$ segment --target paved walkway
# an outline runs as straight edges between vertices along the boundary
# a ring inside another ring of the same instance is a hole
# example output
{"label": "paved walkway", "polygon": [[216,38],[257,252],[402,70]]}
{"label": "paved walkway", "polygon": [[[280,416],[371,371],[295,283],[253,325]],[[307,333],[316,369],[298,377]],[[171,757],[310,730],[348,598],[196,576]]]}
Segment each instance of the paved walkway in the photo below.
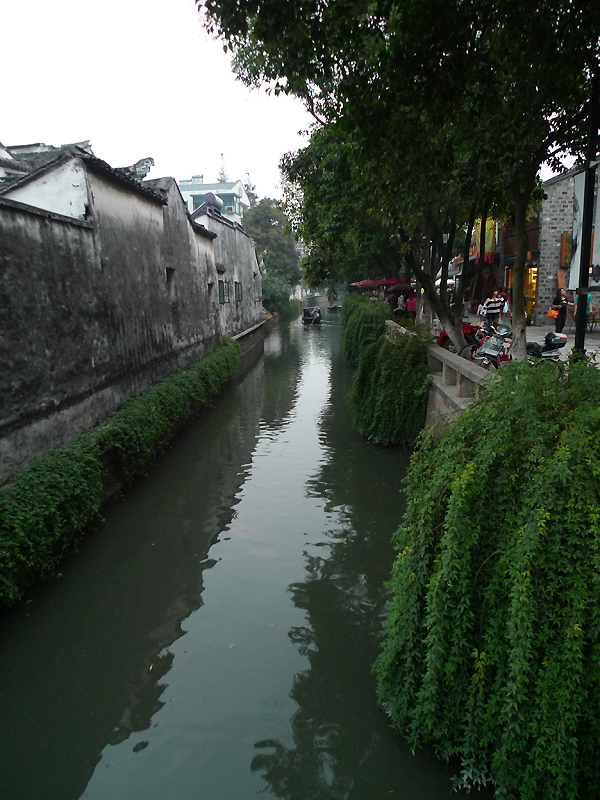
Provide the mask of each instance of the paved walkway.
{"label": "paved walkway", "polygon": [[[585,346],[586,354],[596,356],[600,365],[600,331],[596,330],[592,332],[586,331],[585,340]],[[546,326],[527,326],[527,342],[538,341],[542,343],[547,332],[555,329],[554,326],[550,324]],[[567,359],[573,348],[575,340],[574,325],[572,331],[568,324],[563,331],[568,337],[567,344],[559,352],[561,359]],[[472,324],[477,324],[477,316],[470,314],[466,320]]]}

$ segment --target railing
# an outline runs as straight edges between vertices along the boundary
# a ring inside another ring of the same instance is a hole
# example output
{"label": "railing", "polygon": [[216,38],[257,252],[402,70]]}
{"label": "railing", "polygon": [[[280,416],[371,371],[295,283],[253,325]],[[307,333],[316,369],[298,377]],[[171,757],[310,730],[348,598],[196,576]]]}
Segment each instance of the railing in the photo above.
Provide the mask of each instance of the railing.
{"label": "railing", "polygon": [[481,367],[436,345],[428,347],[428,360],[432,378],[430,389],[426,424],[431,425],[448,419],[458,413],[462,413],[479,390],[480,384],[491,374]]}
{"label": "railing", "polygon": [[[483,368],[437,345],[428,347],[428,362],[431,375],[426,424],[431,425],[446,421],[455,415],[464,411],[479,390],[479,386],[491,374]],[[392,321],[386,321],[386,338],[393,343],[403,336],[415,334]]]}

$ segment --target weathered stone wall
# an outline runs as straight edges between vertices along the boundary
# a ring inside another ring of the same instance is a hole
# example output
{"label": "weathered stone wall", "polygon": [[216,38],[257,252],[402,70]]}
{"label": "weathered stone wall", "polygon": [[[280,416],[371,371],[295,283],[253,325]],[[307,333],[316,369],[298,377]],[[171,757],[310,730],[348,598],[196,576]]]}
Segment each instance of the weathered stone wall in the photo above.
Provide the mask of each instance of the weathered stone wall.
{"label": "weathered stone wall", "polygon": [[220,341],[222,332],[238,331],[260,318],[261,304],[255,302],[253,268],[245,272],[255,252],[245,247],[241,263],[234,250],[237,240],[224,247],[228,271],[245,286],[243,308],[227,309],[221,320],[218,303],[216,270],[212,237],[200,226],[191,223],[175,184],[167,190],[167,204],[136,194],[102,176],[86,172],[92,205],[90,222],[64,217],[9,200],[0,200],[0,312],[0,481],[32,458],[64,444],[99,421],[129,397],[161,379],[175,367],[193,362]]}
{"label": "weathered stone wall", "polygon": [[[534,324],[539,325],[549,324],[554,325],[554,321],[547,319],[546,314],[558,290],[557,270],[561,268],[560,261],[561,233],[572,230],[573,218],[574,174],[570,172],[545,181],[544,188],[548,198],[544,200],[540,216],[538,285]],[[566,270],[567,283],[568,285],[568,270]]]}
{"label": "weathered stone wall", "polygon": [[[217,234],[214,244],[215,263],[219,273],[218,280],[230,282],[230,299],[228,303],[220,304],[219,309],[221,328],[224,334],[236,334],[261,321],[262,313],[262,283],[253,243],[249,236],[236,224],[224,218],[207,214],[197,218],[207,229]],[[242,301],[235,301],[234,288],[235,282],[241,283],[242,291]],[[214,291],[218,299],[218,286],[215,284]]]}

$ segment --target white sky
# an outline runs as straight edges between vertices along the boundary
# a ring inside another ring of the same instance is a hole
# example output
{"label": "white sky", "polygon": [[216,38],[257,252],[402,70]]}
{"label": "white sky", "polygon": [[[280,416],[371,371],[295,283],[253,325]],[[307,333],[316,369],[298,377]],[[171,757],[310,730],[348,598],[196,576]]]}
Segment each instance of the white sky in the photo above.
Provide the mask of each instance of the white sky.
{"label": "white sky", "polygon": [[3,4],[0,13],[3,72],[3,112],[0,127],[0,140],[5,146],[38,142],[55,145],[89,139],[95,154],[113,166],[124,166],[151,155],[156,162],[149,175],[150,179],[170,175],[179,180],[203,173],[205,182],[216,181],[222,152],[229,180],[244,179],[249,172],[260,196],[280,197],[278,162],[283,153],[303,146],[308,141],[297,133],[308,129],[313,121],[298,100],[249,90],[235,80],[221,42],[210,39],[201,26],[193,0],[17,0]]}

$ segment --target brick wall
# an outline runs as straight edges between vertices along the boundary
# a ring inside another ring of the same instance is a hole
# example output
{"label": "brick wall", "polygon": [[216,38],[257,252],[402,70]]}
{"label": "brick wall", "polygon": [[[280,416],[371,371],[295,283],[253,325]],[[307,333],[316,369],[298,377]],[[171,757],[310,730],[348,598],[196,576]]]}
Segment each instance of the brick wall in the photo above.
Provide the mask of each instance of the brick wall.
{"label": "brick wall", "polygon": [[[553,324],[552,320],[547,319],[546,314],[558,290],[557,271],[561,268],[560,259],[561,233],[572,230],[573,216],[574,170],[545,182],[544,187],[547,197],[543,204],[540,216],[540,248],[537,303],[534,321],[536,325]],[[565,274],[568,286],[569,269],[565,269]]]}

